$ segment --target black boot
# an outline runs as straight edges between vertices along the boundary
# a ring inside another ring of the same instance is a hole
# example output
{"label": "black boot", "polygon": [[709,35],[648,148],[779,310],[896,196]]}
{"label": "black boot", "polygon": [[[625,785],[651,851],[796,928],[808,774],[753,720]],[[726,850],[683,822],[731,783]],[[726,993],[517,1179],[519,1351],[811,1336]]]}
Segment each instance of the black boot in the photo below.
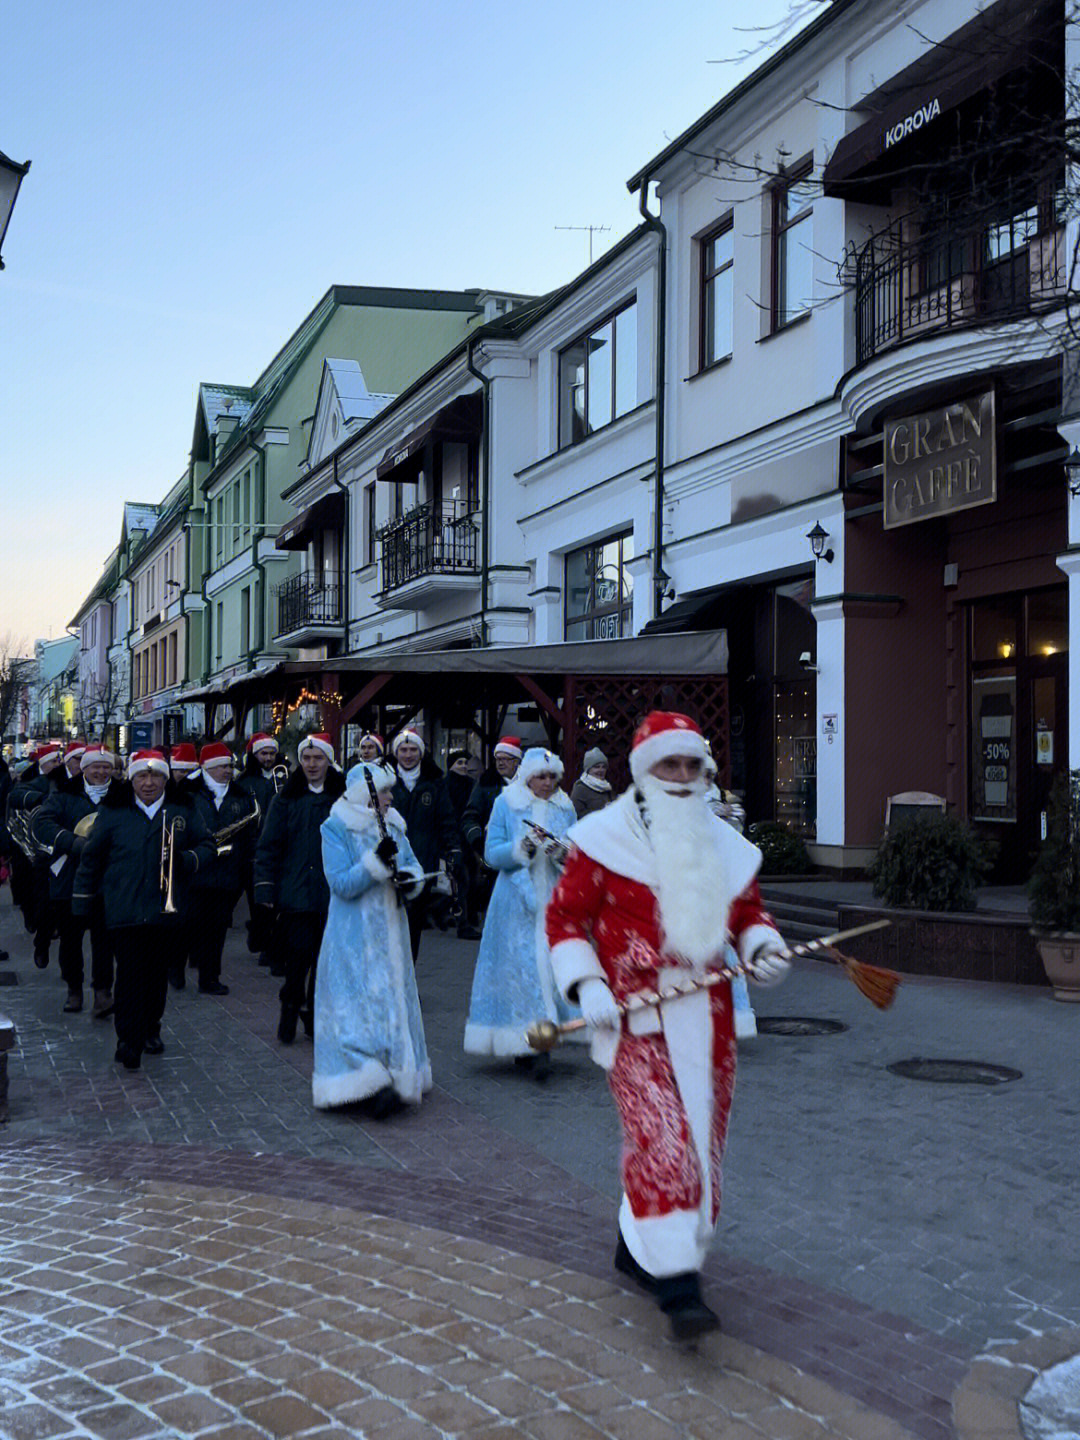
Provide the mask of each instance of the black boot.
{"label": "black boot", "polygon": [[370,1117],[377,1120],[386,1120],[402,1108],[402,1103],[391,1085],[386,1085],[367,1099],[365,1103],[365,1108]]}
{"label": "black boot", "polygon": [[652,1293],[656,1292],[658,1280],[641,1266],[632,1255],[620,1231],[614,1258],[614,1266],[616,1270],[632,1279],[642,1288]]}
{"label": "black boot", "polygon": [[282,1006],[277,1032],[277,1039],[284,1044],[292,1044],[295,1039],[299,1012],[296,1008],[283,1006]]}
{"label": "black boot", "polygon": [[720,1328],[719,1318],[705,1303],[701,1296],[698,1272],[686,1272],[675,1276],[660,1279],[656,1282],[655,1291],[658,1305],[668,1318],[673,1340],[685,1342]]}
{"label": "black boot", "polygon": [[304,1008],[300,1011],[299,1016],[301,1022],[305,1033],[307,1037],[312,1038],[314,1033],[313,1013],[311,1009]]}

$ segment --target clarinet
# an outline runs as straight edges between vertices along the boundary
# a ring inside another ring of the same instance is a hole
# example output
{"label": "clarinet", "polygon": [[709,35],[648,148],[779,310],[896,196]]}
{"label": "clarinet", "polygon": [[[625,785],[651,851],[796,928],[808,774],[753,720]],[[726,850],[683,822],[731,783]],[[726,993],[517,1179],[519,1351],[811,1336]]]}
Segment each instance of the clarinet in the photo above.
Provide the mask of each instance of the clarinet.
{"label": "clarinet", "polygon": [[[391,839],[378,800],[378,793],[370,770],[365,768],[365,775],[372,808],[381,840]],[[406,879],[397,867],[396,858],[390,861],[391,879],[399,907],[405,904],[403,885]]]}

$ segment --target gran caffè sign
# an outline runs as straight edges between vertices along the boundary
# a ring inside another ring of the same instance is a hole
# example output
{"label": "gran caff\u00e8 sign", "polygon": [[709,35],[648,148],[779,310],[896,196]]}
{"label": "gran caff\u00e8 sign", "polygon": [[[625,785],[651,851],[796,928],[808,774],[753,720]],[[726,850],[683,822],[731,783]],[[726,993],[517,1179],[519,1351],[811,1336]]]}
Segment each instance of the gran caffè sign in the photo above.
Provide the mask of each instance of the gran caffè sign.
{"label": "gran caff\u00e8 sign", "polygon": [[945,407],[889,421],[884,429],[884,528],[892,528],[995,501],[996,492],[995,410],[993,390],[982,395],[959,401]]}

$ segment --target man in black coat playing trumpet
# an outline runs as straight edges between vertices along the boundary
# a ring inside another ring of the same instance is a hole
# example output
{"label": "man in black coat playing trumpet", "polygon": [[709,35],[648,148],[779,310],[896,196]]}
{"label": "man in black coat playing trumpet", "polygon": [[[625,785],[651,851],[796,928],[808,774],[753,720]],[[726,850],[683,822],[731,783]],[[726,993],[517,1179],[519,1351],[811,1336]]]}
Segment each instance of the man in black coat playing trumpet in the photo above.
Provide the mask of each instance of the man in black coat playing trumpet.
{"label": "man in black coat playing trumpet", "polygon": [[117,1037],[116,1061],[132,1071],[140,1067],[142,1053],[159,1054],[165,1049],[159,1033],[167,991],[167,966],[187,882],[216,857],[216,846],[188,794],[169,786],[169,765],[160,751],[144,750],[133,753],[127,769],[131,785],[106,796],[80,859],[72,898],[72,914],[89,918],[96,897],[100,894],[116,964],[114,1021]]}

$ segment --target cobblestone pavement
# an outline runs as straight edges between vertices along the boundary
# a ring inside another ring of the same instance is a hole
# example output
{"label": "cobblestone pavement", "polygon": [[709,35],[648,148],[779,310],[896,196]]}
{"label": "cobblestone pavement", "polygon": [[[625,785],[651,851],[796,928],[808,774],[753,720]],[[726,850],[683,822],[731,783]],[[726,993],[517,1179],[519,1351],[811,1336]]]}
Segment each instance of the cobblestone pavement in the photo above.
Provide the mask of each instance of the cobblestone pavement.
{"label": "cobblestone pavement", "polygon": [[[1080,1015],[1043,992],[944,982],[906,982],[892,1011],[879,1014],[835,970],[806,966],[782,988],[756,995],[759,1016],[829,1018],[848,1027],[832,1035],[764,1035],[742,1045],[719,1246],[706,1275],[725,1333],[686,1354],[664,1340],[653,1307],[612,1272],[618,1142],[604,1079],[577,1045],[558,1051],[549,1084],[463,1056],[459,1046],[475,945],[426,933],[418,973],[437,1087],[421,1108],[383,1125],[310,1107],[311,1042],[276,1043],[276,986],[232,934],[226,960],[227,999],[170,993],[163,1054],[132,1074],[113,1066],[111,1024],[60,1012],[64,991],[54,967],[39,973],[4,892],[0,892],[0,945],[12,951],[0,1008],[17,1023],[20,1044],[10,1057],[11,1119],[0,1136],[0,1437],[139,1436],[523,1435],[541,1437],[755,1436],[1017,1440],[1023,1399],[1040,1371],[1077,1351],[1070,1329],[1080,1321],[1077,1052]],[[913,1056],[970,1060],[1019,1069],[1023,1078],[998,1086],[925,1084],[899,1078],[886,1067]]]}

